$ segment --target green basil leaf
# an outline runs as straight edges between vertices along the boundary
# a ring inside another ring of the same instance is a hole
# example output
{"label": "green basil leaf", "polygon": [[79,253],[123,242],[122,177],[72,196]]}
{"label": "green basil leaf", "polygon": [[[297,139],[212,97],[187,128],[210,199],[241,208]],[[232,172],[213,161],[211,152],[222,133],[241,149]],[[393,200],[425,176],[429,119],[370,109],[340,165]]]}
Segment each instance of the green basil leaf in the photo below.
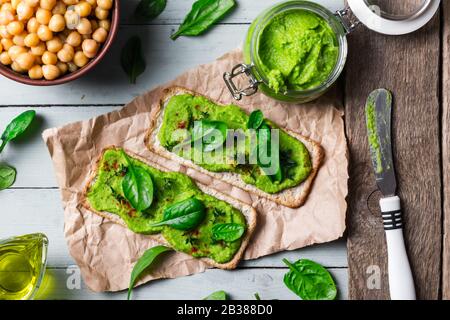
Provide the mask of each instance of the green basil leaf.
{"label": "green basil leaf", "polygon": [[127,172],[122,181],[122,187],[124,194],[125,198],[129,201],[133,208],[140,212],[150,207],[153,201],[154,188],[152,179],[149,173],[142,168],[133,165],[130,160],[126,154],[122,149],[122,153],[128,164]]}
{"label": "green basil leaf", "polygon": [[284,282],[286,286],[303,300],[335,300],[337,293],[337,289],[334,281],[331,275],[324,267],[317,263],[306,259],[302,259],[294,263],[289,262],[286,258],[282,261],[288,266],[290,270],[284,277]]}
{"label": "green basil leaf", "polygon": [[22,134],[30,125],[35,117],[36,113],[34,110],[29,110],[22,113],[12,120],[8,125],[4,131],[0,138],[2,140],[2,144],[0,146],[0,154],[7,143]]}
{"label": "green basil leaf", "polygon": [[166,225],[178,230],[190,230],[198,226],[203,220],[205,218],[206,212],[204,204],[196,198],[189,198],[179,202],[165,208],[162,221],[152,225],[153,226],[161,226]]}
{"label": "green basil leaf", "polygon": [[0,165],[0,190],[3,190],[8,188],[14,184],[16,176],[16,171],[14,168],[7,165]]}
{"label": "green basil leaf", "polygon": [[142,52],[142,47],[140,38],[138,36],[134,36],[129,39],[125,45],[122,50],[121,57],[121,64],[123,69],[128,76],[131,84],[135,84],[138,77],[140,75],[144,72],[146,68],[146,64]]}
{"label": "green basil leaf", "polygon": [[202,300],[228,300],[227,294],[226,292],[221,290],[222,291],[217,291],[209,295]]}
{"label": "green basil leaf", "polygon": [[235,0],[198,0],[193,4],[192,8],[177,31],[171,37],[172,41],[176,39],[180,36],[196,36],[201,34],[210,28],[212,25],[220,20],[236,6]]}
{"label": "green basil leaf", "polygon": [[[194,142],[201,139],[204,152],[210,152],[216,149],[220,146],[224,144],[225,140],[226,140],[228,127],[226,123],[219,121],[202,120],[199,125],[194,125],[192,134],[193,138],[192,139]],[[213,135],[216,130],[220,132],[220,136]],[[212,142],[211,139],[213,137],[215,138]]]}
{"label": "green basil leaf", "polygon": [[149,267],[159,255],[165,252],[173,250],[172,249],[164,246],[155,246],[155,247],[148,249],[139,259],[134,266],[131,273],[127,299],[130,300],[133,287],[136,281],[143,271]]}
{"label": "green basil leaf", "polygon": [[255,110],[250,114],[249,119],[247,124],[247,128],[256,130],[260,128],[264,121],[264,116],[261,110]]}
{"label": "green basil leaf", "polygon": [[215,224],[212,229],[212,236],[214,240],[222,240],[226,242],[232,242],[237,240],[241,238],[245,231],[245,227],[243,225],[235,223],[226,223],[222,224]]}
{"label": "green basil leaf", "polygon": [[167,2],[167,0],[141,0],[137,7],[136,6],[135,15],[138,16],[148,19],[153,19],[160,15],[164,10],[166,6]]}

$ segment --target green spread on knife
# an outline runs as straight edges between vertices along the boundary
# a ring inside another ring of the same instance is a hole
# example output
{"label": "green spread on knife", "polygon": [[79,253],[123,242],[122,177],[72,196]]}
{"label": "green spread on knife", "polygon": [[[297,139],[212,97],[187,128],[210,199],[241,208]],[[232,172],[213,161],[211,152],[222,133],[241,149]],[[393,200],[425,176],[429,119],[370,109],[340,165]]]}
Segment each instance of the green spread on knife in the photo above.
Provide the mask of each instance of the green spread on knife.
{"label": "green spread on knife", "polygon": [[289,90],[308,90],[319,86],[325,82],[332,72],[338,59],[339,49],[336,35],[327,21],[315,13],[305,10],[288,10],[276,16],[266,25],[259,38],[258,54],[262,67],[268,78],[270,88],[277,93]]}
{"label": "green spread on knife", "polygon": [[[282,130],[279,131],[280,166],[283,172],[281,181],[273,181],[255,164],[249,164],[249,160],[244,164],[238,164],[236,160],[226,156],[226,152],[210,155],[214,161],[197,164],[208,170],[214,172],[237,172],[245,183],[254,185],[261,190],[268,193],[275,193],[298,185],[307,179],[312,169],[310,154],[304,144]],[[235,105],[219,106],[204,97],[186,94],[173,96],[169,101],[165,109],[163,122],[158,135],[161,145],[172,152],[174,147],[183,141],[183,137],[172,134],[181,128],[192,131],[195,121],[206,120],[226,122],[228,129],[241,130],[246,131],[249,117],[242,109]],[[247,158],[250,153],[250,144],[247,140],[245,152]],[[265,120],[271,128],[278,128],[272,123]],[[195,155],[191,159],[196,160]],[[192,152],[197,152],[195,148]]]}
{"label": "green spread on knife", "polygon": [[369,145],[373,153],[375,153],[375,158],[373,159],[376,163],[376,173],[383,173],[382,160],[381,149],[380,144],[378,139],[377,128],[376,116],[375,107],[375,101],[371,95],[368,99],[366,107],[366,120],[367,124],[368,132]]}
{"label": "green spread on knife", "polygon": [[[212,230],[216,224],[233,223],[246,226],[246,220],[242,213],[227,203],[202,192],[188,176],[177,172],[163,172],[147,165],[129,156],[129,158],[133,165],[142,168],[150,174],[155,187],[154,200],[150,207],[142,212],[136,211],[125,198],[122,188],[122,182],[127,170],[127,162],[120,150],[110,149],[105,152],[99,164],[99,168],[93,185],[88,189],[87,198],[90,205],[96,210],[115,214],[121,217],[133,232],[145,234],[154,234],[161,233],[175,250],[184,252],[196,257],[208,257],[219,263],[224,263],[230,261],[239,249],[241,245],[241,239],[230,242],[214,240]],[[169,226],[152,226],[162,220],[164,211],[169,205],[194,197],[203,203],[206,209],[206,216],[197,228],[187,231],[177,230]]]}

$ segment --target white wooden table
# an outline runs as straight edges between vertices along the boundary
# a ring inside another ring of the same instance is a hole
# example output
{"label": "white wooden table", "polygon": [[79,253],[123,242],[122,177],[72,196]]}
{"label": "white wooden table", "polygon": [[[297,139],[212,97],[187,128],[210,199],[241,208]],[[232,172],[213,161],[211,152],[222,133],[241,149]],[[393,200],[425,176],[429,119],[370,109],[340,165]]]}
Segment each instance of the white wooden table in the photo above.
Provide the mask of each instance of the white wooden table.
{"label": "white wooden table", "polygon": [[[10,236],[36,232],[44,232],[50,240],[48,259],[48,281],[38,298],[47,299],[125,299],[125,293],[92,293],[79,280],[79,271],[69,255],[63,235],[63,212],[50,158],[40,135],[43,129],[63,125],[70,122],[87,119],[117,109],[138,95],[157,85],[172,79],[178,74],[199,64],[209,62],[240,45],[250,22],[265,8],[280,1],[272,0],[238,0],[239,6],[227,19],[204,36],[196,38],[180,38],[174,42],[168,38],[189,10],[193,0],[169,0],[165,11],[158,19],[144,25],[137,25],[132,17],[132,13],[139,0],[122,0],[121,4],[122,16],[118,39],[107,56],[99,66],[85,78],[68,84],[55,87],[32,87],[19,84],[0,77],[0,131],[14,116],[31,107],[37,111],[38,119],[36,128],[25,137],[7,146],[0,160],[16,167],[18,174],[13,188],[0,192],[0,239]],[[210,270],[202,274],[170,280],[154,281],[135,290],[134,299],[200,299],[216,290],[226,290],[233,299],[253,299],[253,293],[258,292],[263,299],[297,299],[284,285],[282,279],[287,270],[281,259],[286,258],[294,261],[300,258],[312,259],[326,266],[332,273],[337,283],[341,299],[347,297],[347,264],[345,240],[278,254],[253,261],[243,262],[236,271]],[[126,40],[136,33],[142,38],[148,68],[135,85],[130,85],[120,66],[119,60],[120,50]],[[343,0],[317,0],[334,11],[343,6]]]}

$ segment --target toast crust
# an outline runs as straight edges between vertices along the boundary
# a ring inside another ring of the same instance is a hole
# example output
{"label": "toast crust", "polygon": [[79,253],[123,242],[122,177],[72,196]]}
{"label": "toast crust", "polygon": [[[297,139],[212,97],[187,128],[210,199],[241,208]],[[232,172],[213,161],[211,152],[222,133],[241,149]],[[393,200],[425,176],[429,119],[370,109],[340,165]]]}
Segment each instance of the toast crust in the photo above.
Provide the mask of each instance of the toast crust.
{"label": "toast crust", "polygon": [[325,157],[325,152],[321,145],[309,138],[289,130],[282,129],[287,133],[302,142],[308,150],[311,156],[312,168],[311,172],[307,179],[297,186],[287,189],[275,194],[270,194],[263,191],[252,185],[248,184],[241,180],[238,174],[227,172],[211,172],[194,163],[171,152],[170,152],[160,145],[158,137],[158,133],[163,121],[165,107],[170,98],[176,95],[189,94],[196,96],[200,96],[214,102],[214,100],[206,96],[182,87],[174,86],[164,90],[158,104],[155,118],[151,119],[150,127],[145,138],[145,143],[148,149],[153,152],[164,157],[206,174],[212,177],[223,181],[247,191],[275,202],[281,205],[292,208],[297,208],[301,206],[305,203],[313,185],[314,180]]}
{"label": "toast crust", "polygon": [[[198,259],[213,267],[227,270],[236,268],[242,257],[253,233],[255,232],[257,215],[256,210],[252,207],[243,203],[236,199],[230,197],[200,183],[195,181],[195,182],[201,191],[214,197],[220,200],[225,201],[243,213],[247,221],[247,230],[241,242],[241,246],[234,256],[233,259],[226,263],[219,263],[209,258],[200,258]],[[100,155],[92,167],[88,180],[83,190],[81,205],[86,209],[104,218],[127,228],[126,224],[118,215],[107,212],[98,211],[91,207],[87,199],[87,191],[94,181],[98,171],[101,160],[105,152],[109,150],[116,150],[120,149],[114,146],[110,146],[102,150]],[[125,152],[132,157],[152,167],[165,172],[171,171],[152,161],[147,160],[128,150],[124,149]],[[147,236],[163,245],[171,247],[161,234],[156,234]]]}

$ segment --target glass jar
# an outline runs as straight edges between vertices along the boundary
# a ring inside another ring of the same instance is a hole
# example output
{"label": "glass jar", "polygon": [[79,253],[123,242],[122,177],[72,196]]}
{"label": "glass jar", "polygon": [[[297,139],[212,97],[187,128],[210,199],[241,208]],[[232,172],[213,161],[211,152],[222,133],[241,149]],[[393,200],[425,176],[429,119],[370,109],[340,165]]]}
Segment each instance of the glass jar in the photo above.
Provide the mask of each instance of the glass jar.
{"label": "glass jar", "polygon": [[[433,17],[439,6],[440,0],[424,0],[417,9],[406,15],[394,15],[379,7],[379,2],[355,0],[347,0],[348,7],[334,13],[319,4],[309,1],[296,0],[275,5],[262,12],[252,23],[247,33],[243,49],[243,63],[236,65],[230,72],[226,72],[223,77],[228,88],[235,99],[239,100],[244,96],[254,95],[259,89],[266,95],[280,101],[299,103],[309,102],[317,98],[327,91],[336,81],[342,72],[347,58],[348,45],[346,36],[358,25],[362,23],[376,32],[395,35],[413,32],[423,26]],[[312,12],[324,20],[335,34],[338,50],[338,56],[334,67],[325,80],[315,87],[302,90],[289,89],[277,92],[270,87],[268,74],[259,56],[259,48],[261,36],[268,25],[279,15],[293,10],[299,10]],[[238,82],[237,78],[243,75],[247,77],[248,83],[241,87],[242,82]]]}

